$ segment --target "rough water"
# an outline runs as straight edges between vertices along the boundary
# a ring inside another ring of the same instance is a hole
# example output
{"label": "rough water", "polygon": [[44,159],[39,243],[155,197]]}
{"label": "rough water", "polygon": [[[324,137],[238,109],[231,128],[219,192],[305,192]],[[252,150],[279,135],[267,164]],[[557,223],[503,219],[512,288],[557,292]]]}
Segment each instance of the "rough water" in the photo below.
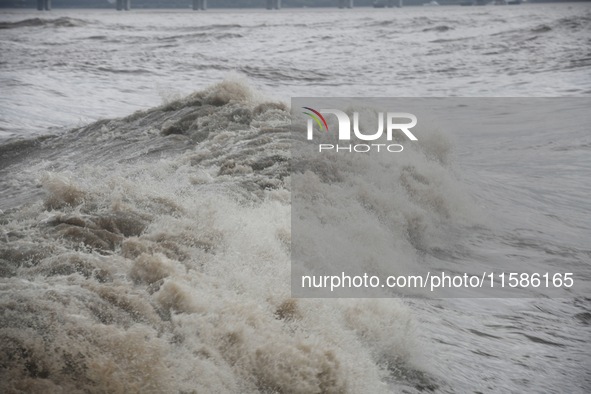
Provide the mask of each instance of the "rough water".
{"label": "rough water", "polygon": [[44,131],[49,127],[76,126],[92,120],[120,116],[161,104],[162,100],[178,98],[220,81],[230,73],[239,73],[270,97],[286,100],[293,96],[394,96],[399,97],[444,96],[558,96],[587,95],[591,94],[589,40],[589,4],[528,5],[523,7],[411,7],[399,9],[356,9],[352,11],[333,9],[283,10],[276,12],[257,10],[191,12],[141,11],[128,12],[55,10],[47,13],[2,10],[0,81],[3,92],[0,103],[0,136]]}
{"label": "rough water", "polygon": [[[560,298],[490,299],[290,299],[290,170],[289,96],[587,96],[591,93],[590,50],[591,6],[581,3],[510,7],[454,7],[340,11],[336,10],[164,12],[56,11],[47,14],[4,10],[0,16],[0,125],[3,143],[0,147],[0,392],[184,392],[384,393],[397,392],[553,392],[586,393],[591,389],[591,297],[587,290],[564,291]],[[404,259],[460,261],[486,259],[528,266],[528,261],[540,260],[574,269],[582,282],[591,283],[590,135],[584,128],[559,135],[553,129],[518,135],[482,134],[435,130],[410,157],[412,167],[399,167],[393,175],[404,188],[395,209],[414,213],[392,236]],[[422,196],[419,207],[403,196],[412,190]],[[570,109],[557,107],[557,117]]]}

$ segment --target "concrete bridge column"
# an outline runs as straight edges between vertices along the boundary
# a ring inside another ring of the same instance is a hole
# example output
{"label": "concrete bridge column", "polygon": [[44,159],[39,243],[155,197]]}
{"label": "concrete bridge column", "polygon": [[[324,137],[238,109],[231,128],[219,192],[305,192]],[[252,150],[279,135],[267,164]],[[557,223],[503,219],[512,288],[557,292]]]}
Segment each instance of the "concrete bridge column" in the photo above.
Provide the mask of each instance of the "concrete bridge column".
{"label": "concrete bridge column", "polygon": [[116,10],[119,11],[123,10],[128,11],[131,9],[131,0],[116,0]]}
{"label": "concrete bridge column", "polygon": [[206,10],[207,8],[207,0],[193,0],[193,10]]}
{"label": "concrete bridge column", "polygon": [[267,0],[266,5],[266,9],[270,10],[273,9],[280,9],[281,7],[281,0]]}
{"label": "concrete bridge column", "polygon": [[37,0],[37,9],[40,11],[46,10],[47,11],[51,10],[51,0]]}
{"label": "concrete bridge column", "polygon": [[354,3],[353,0],[339,0],[338,5],[338,7],[342,9],[343,8],[353,8]]}

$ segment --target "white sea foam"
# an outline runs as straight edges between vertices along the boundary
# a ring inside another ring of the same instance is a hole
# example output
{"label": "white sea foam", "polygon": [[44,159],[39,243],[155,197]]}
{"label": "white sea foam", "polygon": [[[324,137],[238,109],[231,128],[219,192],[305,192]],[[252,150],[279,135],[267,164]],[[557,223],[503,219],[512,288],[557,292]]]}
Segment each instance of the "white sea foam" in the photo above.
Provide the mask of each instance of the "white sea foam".
{"label": "white sea foam", "polygon": [[[161,122],[163,131],[180,124],[179,134],[156,137],[134,130],[148,146],[151,139],[182,139],[179,145],[185,146],[193,128],[185,121],[188,103],[211,102],[224,105],[191,107],[208,113],[193,120],[211,131],[197,146],[178,154],[162,153],[162,158],[126,161],[124,157],[112,157],[114,162],[98,166],[92,157],[78,155],[68,142],[64,144],[72,159],[62,171],[47,172],[40,179],[47,194],[43,201],[5,216],[8,240],[1,248],[7,272],[2,282],[2,321],[3,363],[7,368],[2,383],[4,390],[47,391],[107,390],[114,392],[177,391],[238,392],[272,391],[289,392],[387,392],[392,370],[413,371],[420,348],[416,344],[414,320],[408,308],[399,300],[299,300],[290,298],[290,231],[289,174],[281,157],[288,155],[287,112],[281,104],[253,102],[246,86],[228,81],[184,101],[167,104],[176,108],[168,112],[137,114],[123,123],[141,124],[142,118],[151,120],[149,128]],[[78,145],[98,137],[105,125],[94,125],[78,132]]]}

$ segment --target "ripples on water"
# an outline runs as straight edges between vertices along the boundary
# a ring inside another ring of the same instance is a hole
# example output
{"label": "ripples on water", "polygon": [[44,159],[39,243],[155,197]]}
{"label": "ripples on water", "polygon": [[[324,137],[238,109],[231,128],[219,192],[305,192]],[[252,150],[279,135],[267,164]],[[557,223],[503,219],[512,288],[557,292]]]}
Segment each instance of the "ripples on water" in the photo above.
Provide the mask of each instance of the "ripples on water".
{"label": "ripples on water", "polygon": [[160,104],[163,97],[185,94],[219,81],[230,73],[244,74],[253,84],[273,96],[285,100],[292,96],[524,96],[585,95],[591,93],[589,39],[591,12],[586,4],[517,7],[444,7],[436,9],[413,7],[386,10],[360,9],[348,13],[332,9],[310,10],[286,10],[276,13],[253,10],[238,11],[178,12],[135,11],[131,13],[56,10],[40,19],[38,13],[4,11],[0,19],[2,23],[0,82],[6,89],[1,102],[0,132],[3,136],[40,131],[50,126],[74,125],[100,118],[122,116],[135,110]]}

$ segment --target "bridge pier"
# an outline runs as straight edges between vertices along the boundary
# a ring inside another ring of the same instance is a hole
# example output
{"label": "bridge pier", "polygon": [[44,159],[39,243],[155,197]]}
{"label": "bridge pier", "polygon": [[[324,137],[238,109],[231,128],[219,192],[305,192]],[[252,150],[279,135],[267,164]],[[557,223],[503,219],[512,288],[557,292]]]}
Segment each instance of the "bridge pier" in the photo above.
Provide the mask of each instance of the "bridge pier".
{"label": "bridge pier", "polygon": [[51,0],[37,0],[37,9],[40,11],[46,10],[47,11],[51,10]]}
{"label": "bridge pier", "polygon": [[267,0],[266,7],[267,10],[277,9],[277,10],[281,8],[281,0]]}
{"label": "bridge pier", "polygon": [[207,0],[193,0],[192,5],[193,3],[193,10],[206,10],[207,8]]}
{"label": "bridge pier", "polygon": [[339,0],[338,4],[338,8],[342,9],[343,8],[353,8],[354,2],[353,0]]}
{"label": "bridge pier", "polygon": [[128,11],[131,9],[131,0],[116,0],[116,10],[119,11],[123,10]]}

